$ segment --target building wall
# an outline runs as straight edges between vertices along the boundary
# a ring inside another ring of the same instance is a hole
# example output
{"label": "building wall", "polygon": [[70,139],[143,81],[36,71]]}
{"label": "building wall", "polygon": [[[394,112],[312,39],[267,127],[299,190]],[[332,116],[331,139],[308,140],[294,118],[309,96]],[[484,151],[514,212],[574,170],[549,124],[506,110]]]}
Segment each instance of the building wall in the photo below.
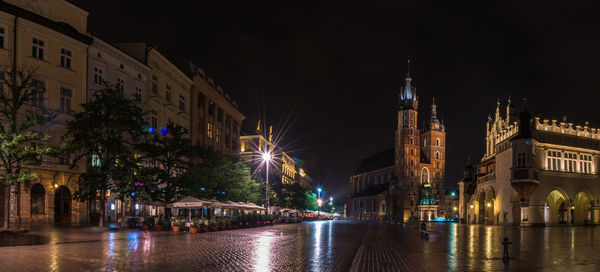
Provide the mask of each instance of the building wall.
{"label": "building wall", "polygon": [[[0,3],[0,27],[4,28],[4,43],[0,52],[0,66],[4,70],[10,69],[13,64],[16,49],[16,68],[28,71],[35,71],[36,79],[44,82],[45,91],[43,104],[48,110],[57,112],[56,118],[37,130],[52,137],[50,141],[52,145],[57,146],[61,143],[61,138],[66,132],[66,122],[72,118],[73,113],[81,110],[81,104],[85,102],[86,92],[87,49],[90,41],[84,33],[86,29],[87,13],[71,4],[65,1],[53,0],[55,1],[5,1],[11,4],[22,7],[37,14],[28,13],[8,4]],[[81,164],[71,170],[68,165],[55,158],[45,157],[43,163],[34,170],[40,175],[37,179],[24,183],[21,187],[21,219],[23,224],[47,224],[54,223],[54,192],[63,186],[73,194],[77,188],[77,180],[85,165]],[[30,214],[30,190],[35,183],[39,183],[44,187],[45,197],[43,210],[38,214]],[[68,219],[72,225],[84,224],[86,216],[85,205],[76,201],[70,201],[70,215]],[[33,38],[43,41],[43,58],[37,58],[32,55]],[[70,109],[65,106],[61,109],[61,88],[70,90]],[[70,52],[70,67],[61,67],[61,52],[64,48]],[[17,27],[16,48],[14,34],[15,14],[19,17],[16,21]],[[58,22],[65,22],[71,24],[72,28],[65,28],[63,24]],[[40,15],[55,21],[39,19]]]}
{"label": "building wall", "polygon": [[[88,62],[87,75],[88,79],[87,96],[90,100],[93,96],[94,92],[105,87],[104,84],[113,85],[120,84],[126,97],[135,101],[139,102],[138,105],[145,110],[147,109],[148,95],[147,88],[150,71],[149,67],[109,43],[104,41],[97,37],[93,37],[92,43],[88,49]],[[99,77],[103,77],[101,81]]]}
{"label": "building wall", "polygon": [[229,95],[224,93],[221,87],[217,87],[212,79],[206,77],[205,72],[198,68],[193,77],[193,83],[191,95],[191,100],[192,104],[191,112],[190,133],[192,142],[196,144],[208,146],[219,152],[232,155],[237,154],[239,150],[240,128],[245,117],[238,109],[237,103],[231,99]]}
{"label": "building wall", "polygon": [[[543,120],[538,117],[523,120],[533,123],[532,136],[522,137],[528,133],[519,132],[521,128],[519,123],[500,125],[502,119],[498,114],[496,120],[488,122],[488,138],[494,142],[482,160],[475,190],[471,196],[465,194],[465,188],[461,185],[461,195],[469,199],[466,206],[468,222],[472,223],[532,225],[572,225],[597,224],[600,220],[600,185],[597,167],[600,154],[600,141],[596,129],[585,126],[575,126],[571,123]],[[491,209],[485,208],[489,203],[493,204]],[[493,127],[496,134],[490,135]],[[591,167],[584,167],[586,163]]]}

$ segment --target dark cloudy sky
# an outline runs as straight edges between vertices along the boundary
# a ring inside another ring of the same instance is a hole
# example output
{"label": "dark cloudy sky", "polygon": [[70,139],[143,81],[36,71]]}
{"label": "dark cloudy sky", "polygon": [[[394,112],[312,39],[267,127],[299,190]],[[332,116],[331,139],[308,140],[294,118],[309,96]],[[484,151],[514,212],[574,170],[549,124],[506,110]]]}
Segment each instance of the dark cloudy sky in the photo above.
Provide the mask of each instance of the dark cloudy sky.
{"label": "dark cloudy sky", "polygon": [[245,128],[253,128],[258,116],[264,115],[277,132],[289,117],[293,120],[282,140],[286,148],[310,165],[309,174],[324,186],[325,195],[333,194],[340,200],[349,192],[348,178],[363,156],[367,156],[393,146],[397,96],[406,72],[406,58],[413,59],[411,73],[418,90],[421,118],[429,117],[432,95],[436,98],[439,115],[445,122],[447,130],[447,183],[453,187],[460,177],[467,153],[477,162],[484,152],[485,123],[488,113],[494,113],[498,97],[505,104],[509,94],[519,106],[523,97],[527,97],[530,110],[549,118],[559,118],[565,114],[571,122],[599,124],[598,103],[600,84],[600,25],[596,7],[572,1],[417,1],[159,1],[78,1],[79,5],[89,11],[89,30],[110,41],[146,41],[167,54],[190,59],[201,67],[238,102],[246,117]]}

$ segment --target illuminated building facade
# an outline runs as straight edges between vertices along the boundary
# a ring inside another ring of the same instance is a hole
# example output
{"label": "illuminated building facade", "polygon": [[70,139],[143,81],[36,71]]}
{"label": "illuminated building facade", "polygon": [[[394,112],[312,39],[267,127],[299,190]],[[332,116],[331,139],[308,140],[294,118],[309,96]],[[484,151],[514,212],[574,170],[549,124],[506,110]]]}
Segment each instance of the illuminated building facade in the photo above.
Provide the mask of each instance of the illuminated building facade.
{"label": "illuminated building facade", "polygon": [[284,151],[272,141],[272,133],[270,133],[268,138],[262,135],[262,130],[259,123],[257,133],[254,135],[246,135],[240,137],[240,157],[245,161],[249,162],[250,166],[259,171],[254,172],[261,172],[263,169],[256,169],[261,163],[261,153],[269,149],[273,155],[273,161],[274,167],[270,168],[269,173],[277,178],[275,179],[270,179],[270,183],[276,180],[282,185],[300,184],[304,188],[311,189],[313,185],[313,181],[303,168],[301,164]]}
{"label": "illuminated building facade", "polygon": [[545,225],[574,225],[597,224],[600,216],[600,188],[597,165],[600,152],[600,130],[584,125],[575,125],[566,121],[566,116],[562,122],[533,117],[524,109],[517,117],[514,107],[509,101],[504,118],[500,113],[500,103],[498,103],[494,119],[489,118],[486,127],[486,152],[477,168],[476,180],[470,179],[459,184],[461,201],[460,216],[464,222],[486,224],[510,224],[526,226]]}
{"label": "illuminated building facade", "polygon": [[[43,95],[28,103],[28,107],[37,107],[42,106],[57,113],[56,118],[37,131],[51,136],[51,145],[59,146],[66,132],[66,122],[72,118],[74,112],[81,110],[80,105],[86,101],[86,90],[87,50],[91,40],[86,34],[88,13],[67,1],[55,0],[42,1],[26,0],[8,0],[0,2],[0,65],[3,71],[8,70],[15,66],[23,71],[36,70],[36,86],[43,90]],[[42,225],[55,223],[76,225],[83,224],[87,218],[85,204],[71,199],[77,188],[78,178],[83,169],[84,165],[74,168],[69,168],[70,158],[63,159],[44,157],[42,164],[33,168],[40,176],[34,180],[28,181],[20,185],[20,212],[22,225]],[[15,208],[9,212],[1,204],[0,217],[10,216],[12,226],[15,226],[16,212]],[[6,186],[0,185],[0,203],[5,203]],[[4,72],[1,76],[6,77]]]}
{"label": "illuminated building facade", "polygon": [[143,63],[151,69],[151,71],[146,82],[147,96],[148,96],[146,105],[149,112],[148,121],[150,129],[159,130],[167,126],[170,122],[189,130],[190,124],[190,107],[191,103],[190,95],[191,87],[193,83],[192,79],[165,56],[159,52],[157,48],[150,46],[142,42],[119,42],[114,45]]}
{"label": "illuminated building facade", "polygon": [[177,64],[193,81],[191,88],[190,99],[190,135],[192,143],[203,146],[208,146],[221,153],[231,155],[237,155],[239,148],[240,133],[241,125],[245,117],[239,110],[236,101],[232,100],[229,94],[225,93],[221,87],[216,85],[213,79],[208,77],[204,71],[191,62],[178,59]]}
{"label": "illuminated building facade", "polygon": [[418,100],[412,79],[409,74],[405,79],[405,85],[401,88],[398,104],[398,123],[396,131],[394,148],[367,158],[363,159],[354,175],[350,177],[351,194],[347,202],[347,214],[350,218],[359,219],[378,219],[387,218],[393,220],[406,222],[413,220],[430,220],[439,217],[446,217],[445,176],[445,138],[446,134],[444,125],[437,117],[437,107],[434,100],[431,106],[431,116],[420,129],[418,125]]}

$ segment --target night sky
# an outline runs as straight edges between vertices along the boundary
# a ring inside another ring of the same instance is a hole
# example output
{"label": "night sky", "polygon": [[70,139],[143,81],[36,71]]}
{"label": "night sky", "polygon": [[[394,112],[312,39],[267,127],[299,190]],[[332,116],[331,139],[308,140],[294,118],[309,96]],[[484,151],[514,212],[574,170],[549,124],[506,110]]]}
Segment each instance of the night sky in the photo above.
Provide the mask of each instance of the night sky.
{"label": "night sky", "polygon": [[239,103],[241,112],[247,117],[243,127],[253,129],[259,116],[264,116],[281,138],[283,147],[295,156],[306,161],[309,175],[323,185],[326,198],[333,192],[336,199],[342,200],[349,192],[348,180],[363,156],[368,156],[393,146],[397,97],[405,76],[407,57],[412,60],[411,71],[420,101],[420,120],[429,117],[432,95],[437,101],[439,118],[444,120],[447,131],[447,184],[452,189],[460,178],[468,153],[476,163],[484,153],[485,124],[488,114],[495,111],[497,98],[501,98],[503,115],[508,95],[519,108],[525,96],[530,112],[542,113],[543,117],[560,119],[567,114],[567,121],[580,124],[588,120],[594,127],[600,124],[598,115],[600,42],[597,8],[572,1],[557,4],[546,1],[412,1],[363,1],[353,4],[343,1],[240,1],[235,4],[226,4],[222,1],[159,1],[163,4],[146,1],[73,1],[90,12],[88,29],[109,41],[147,41],[166,54],[190,59],[201,67]]}

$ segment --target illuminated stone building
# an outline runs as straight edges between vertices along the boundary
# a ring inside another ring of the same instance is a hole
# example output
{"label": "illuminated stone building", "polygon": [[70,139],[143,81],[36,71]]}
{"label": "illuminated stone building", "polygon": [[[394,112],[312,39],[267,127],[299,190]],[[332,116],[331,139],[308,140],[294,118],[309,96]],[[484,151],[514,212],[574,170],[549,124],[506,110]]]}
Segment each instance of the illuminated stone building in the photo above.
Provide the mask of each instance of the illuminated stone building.
{"label": "illuminated stone building", "polygon": [[190,96],[190,135],[192,143],[210,147],[216,151],[224,154],[233,155],[237,155],[239,149],[240,129],[245,116],[239,111],[237,102],[231,98],[229,94],[225,93],[221,87],[216,85],[213,79],[207,76],[205,72],[190,61],[180,60],[174,60],[177,64],[193,81]]}
{"label": "illuminated stone building", "polygon": [[165,56],[155,47],[150,46],[142,42],[119,42],[114,45],[148,66],[151,70],[146,81],[147,96],[148,96],[146,105],[149,112],[148,117],[149,128],[153,130],[159,130],[165,127],[170,122],[189,130],[190,126],[190,108],[191,102],[190,95],[193,82],[191,78]]}
{"label": "illuminated stone building", "polygon": [[[120,49],[105,41],[95,36],[92,36],[92,42],[88,49],[88,66],[87,97],[88,101],[92,99],[95,92],[106,87],[106,85],[121,87],[125,96],[135,102],[144,112],[148,111],[149,96],[147,90],[148,82],[151,69],[141,61],[129,55]],[[123,202],[117,199],[113,192],[108,191],[105,211],[105,221],[109,222],[121,217]],[[90,206],[91,223],[95,224],[99,217],[100,202],[98,199],[94,204]],[[125,201],[126,208],[133,214],[136,212],[135,207],[131,201]],[[148,119],[147,121],[149,125],[152,120]]]}
{"label": "illuminated stone building", "polygon": [[445,126],[437,119],[437,107],[434,100],[431,106],[431,116],[419,129],[418,125],[418,100],[412,79],[409,74],[405,80],[405,85],[401,88],[398,104],[398,122],[396,131],[394,148],[364,159],[355,173],[350,177],[351,193],[347,203],[347,213],[351,218],[360,219],[377,219],[386,218],[397,221],[428,220],[446,216],[445,193]]}
{"label": "illuminated stone building", "polygon": [[257,169],[256,167],[261,166],[262,153],[268,150],[273,154],[273,165],[269,170],[270,177],[272,176],[277,179],[270,179],[270,183],[275,181],[283,185],[299,184],[303,187],[308,189],[313,187],[313,182],[311,178],[297,161],[284,151],[272,141],[272,128],[271,126],[268,138],[263,135],[259,122],[256,135],[246,135],[240,137],[240,157],[244,160],[248,162],[250,166],[254,168],[256,173],[263,173],[261,176],[264,177],[264,169]]}
{"label": "illuminated stone building", "polygon": [[502,117],[499,102],[494,118],[489,117],[486,126],[486,146],[485,153],[477,169],[476,180],[469,179],[460,183],[460,216],[462,220],[471,223],[500,224],[510,224],[526,226],[537,225],[572,225],[597,224],[600,216],[600,186],[598,174],[598,160],[600,153],[600,130],[585,125],[576,125],[566,121],[566,117],[561,121],[532,117],[525,109],[517,116],[514,107],[509,101],[506,110],[506,115]]}
{"label": "illuminated stone building", "polygon": [[[0,67],[5,71],[15,66],[23,70],[36,70],[36,86],[43,90],[42,95],[29,102],[28,108],[42,106],[57,113],[56,118],[37,131],[52,136],[50,144],[58,146],[64,138],[66,131],[66,122],[72,118],[74,112],[81,110],[80,105],[86,101],[86,90],[87,50],[91,40],[86,34],[88,13],[67,1],[59,0],[38,1],[34,0],[8,0],[0,2]],[[35,167],[35,171],[39,174],[38,178],[21,184],[20,199],[20,208],[21,222],[25,225],[41,225],[57,223],[76,225],[83,224],[86,220],[86,208],[84,203],[72,200],[72,196],[77,188],[79,174],[83,171],[84,164],[74,168],[69,167],[69,158],[63,159],[44,157],[41,165]],[[4,205],[0,206],[0,217],[10,216],[13,226],[15,221],[15,205],[10,213],[4,210]],[[4,203],[6,188],[0,184],[0,203]],[[6,76],[3,72],[0,76]]]}

